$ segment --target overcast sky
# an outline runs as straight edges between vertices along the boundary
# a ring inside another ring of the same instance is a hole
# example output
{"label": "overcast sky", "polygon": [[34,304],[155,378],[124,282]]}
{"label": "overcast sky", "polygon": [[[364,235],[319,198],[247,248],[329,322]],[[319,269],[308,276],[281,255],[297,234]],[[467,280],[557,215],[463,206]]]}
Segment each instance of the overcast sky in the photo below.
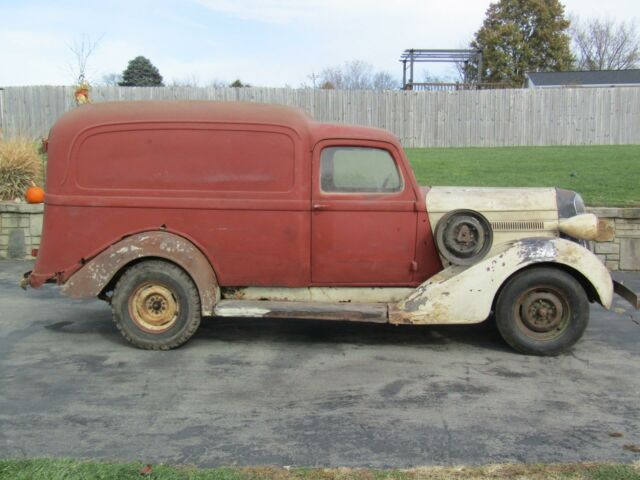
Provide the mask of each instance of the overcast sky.
{"label": "overcast sky", "polygon": [[[464,48],[481,24],[490,0],[181,0],[120,0],[93,2],[89,0],[0,0],[0,86],[41,84],[60,85],[73,83],[74,79],[69,67],[74,58],[68,47],[87,33],[92,39],[102,38],[88,65],[89,79],[97,83],[105,73],[121,73],[130,59],[138,55],[145,55],[158,67],[166,82],[195,79],[203,85],[215,79],[230,81],[236,79],[262,86],[299,86],[308,81],[311,73],[354,59],[363,60],[400,78],[401,72],[398,56],[406,48]],[[566,12],[584,17],[609,17],[620,21],[640,17],[640,0],[565,0]],[[432,74],[453,75],[453,67],[431,67]]]}

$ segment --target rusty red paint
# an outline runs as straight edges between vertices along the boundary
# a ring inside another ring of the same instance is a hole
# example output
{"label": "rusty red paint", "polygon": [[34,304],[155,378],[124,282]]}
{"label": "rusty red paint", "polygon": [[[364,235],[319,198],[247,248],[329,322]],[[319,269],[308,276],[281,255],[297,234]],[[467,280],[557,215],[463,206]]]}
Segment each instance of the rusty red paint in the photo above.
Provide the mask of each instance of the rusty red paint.
{"label": "rusty red paint", "polygon": [[[244,285],[298,287],[332,284],[346,286],[416,286],[442,269],[429,226],[423,192],[419,189],[399,142],[392,134],[380,129],[316,123],[297,109],[270,105],[203,102],[122,102],[87,105],[62,116],[50,133],[47,184],[42,242],[30,283],[35,287],[52,278],[62,284],[86,269],[83,264],[133,232],[166,229],[190,241],[203,254],[221,286]],[[331,145],[354,145],[385,149],[391,154],[404,178],[405,186],[394,198],[375,199],[372,195],[350,195],[347,199],[322,195],[317,188],[317,158],[322,148]],[[326,200],[330,209],[320,213],[311,210],[314,200]]]}
{"label": "rusty red paint", "polygon": [[186,239],[172,233],[160,231],[148,231],[131,236],[115,243],[90,260],[80,269],[66,280],[62,288],[63,293],[73,298],[88,298],[98,296],[120,270],[133,261],[146,257],[161,258],[173,262],[189,273],[199,291],[203,315],[211,315],[215,304],[219,298],[219,293],[215,274],[204,254]]}

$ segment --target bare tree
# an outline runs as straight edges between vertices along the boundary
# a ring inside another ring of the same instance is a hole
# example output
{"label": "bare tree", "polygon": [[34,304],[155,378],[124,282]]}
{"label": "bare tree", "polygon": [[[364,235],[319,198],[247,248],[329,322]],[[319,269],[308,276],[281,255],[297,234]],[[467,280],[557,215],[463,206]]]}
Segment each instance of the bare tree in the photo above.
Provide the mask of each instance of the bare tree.
{"label": "bare tree", "polygon": [[325,89],[346,89],[346,83],[344,77],[344,73],[341,66],[336,67],[330,67],[326,68],[320,73],[319,78],[320,88]]}
{"label": "bare tree", "polygon": [[343,65],[325,68],[318,76],[313,76],[314,85],[318,84],[320,88],[325,89],[366,90],[370,89],[391,89],[398,88],[399,85],[397,81],[390,73],[383,71],[374,71],[374,67],[370,64],[361,60],[346,61]]}
{"label": "bare tree", "polygon": [[422,77],[424,83],[454,83],[458,80],[449,76],[437,75],[433,74],[427,70],[425,70]]}
{"label": "bare tree", "polygon": [[107,73],[103,75],[100,82],[102,85],[109,86],[118,86],[119,84],[122,80],[122,74],[118,73],[112,73]]}
{"label": "bare tree", "polygon": [[343,68],[344,76],[345,88],[351,90],[359,90],[370,89],[372,83],[371,79],[373,72],[373,66],[361,60],[354,60],[349,62],[346,62]]}
{"label": "bare tree", "polygon": [[[311,81],[311,87],[315,89],[318,85],[317,86],[320,76],[314,72],[313,72],[306,77]],[[306,87],[305,83],[304,85],[303,83],[303,87]]]}
{"label": "bare tree", "polygon": [[217,79],[219,78],[215,78],[210,80],[209,80],[206,85],[207,87],[218,88],[225,88],[229,86],[229,82],[225,80]]}
{"label": "bare tree", "polygon": [[200,86],[200,82],[196,74],[191,74],[179,79],[173,79],[169,86],[176,87],[196,87]]}
{"label": "bare tree", "polygon": [[86,81],[88,72],[87,69],[89,60],[93,53],[94,53],[103,37],[103,35],[94,40],[92,39],[90,35],[83,33],[80,37],[75,39],[72,43],[67,45],[68,48],[73,55],[73,62],[68,65],[75,81],[80,84]]}
{"label": "bare tree", "polygon": [[390,90],[397,89],[401,86],[398,81],[391,73],[384,71],[378,71],[373,75],[372,82],[372,88],[376,90]]}
{"label": "bare tree", "polygon": [[327,80],[326,80],[322,82],[319,88],[325,90],[332,90],[336,89],[336,87],[331,81]]}
{"label": "bare tree", "polygon": [[637,68],[640,62],[640,36],[635,20],[617,23],[610,18],[600,19],[588,19],[582,22],[577,16],[571,19],[570,31],[577,60],[577,67],[581,70],[619,70]]}

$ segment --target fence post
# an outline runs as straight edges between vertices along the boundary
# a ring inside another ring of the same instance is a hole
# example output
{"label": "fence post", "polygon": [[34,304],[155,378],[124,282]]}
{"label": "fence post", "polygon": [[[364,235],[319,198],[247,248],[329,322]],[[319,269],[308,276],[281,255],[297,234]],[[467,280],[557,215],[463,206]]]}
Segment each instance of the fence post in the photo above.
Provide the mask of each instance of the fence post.
{"label": "fence post", "polygon": [[0,140],[4,134],[5,129],[5,125],[4,121],[5,117],[4,106],[4,88],[0,87]]}

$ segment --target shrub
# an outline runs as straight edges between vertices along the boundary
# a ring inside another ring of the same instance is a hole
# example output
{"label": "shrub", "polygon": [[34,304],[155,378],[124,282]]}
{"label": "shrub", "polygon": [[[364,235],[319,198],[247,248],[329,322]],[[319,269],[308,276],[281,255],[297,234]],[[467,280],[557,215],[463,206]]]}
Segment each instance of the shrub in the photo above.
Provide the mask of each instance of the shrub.
{"label": "shrub", "polygon": [[0,200],[13,200],[17,198],[23,198],[26,190],[29,186],[40,181],[42,177],[42,160],[33,141],[25,138],[19,138],[3,140],[0,137]]}

